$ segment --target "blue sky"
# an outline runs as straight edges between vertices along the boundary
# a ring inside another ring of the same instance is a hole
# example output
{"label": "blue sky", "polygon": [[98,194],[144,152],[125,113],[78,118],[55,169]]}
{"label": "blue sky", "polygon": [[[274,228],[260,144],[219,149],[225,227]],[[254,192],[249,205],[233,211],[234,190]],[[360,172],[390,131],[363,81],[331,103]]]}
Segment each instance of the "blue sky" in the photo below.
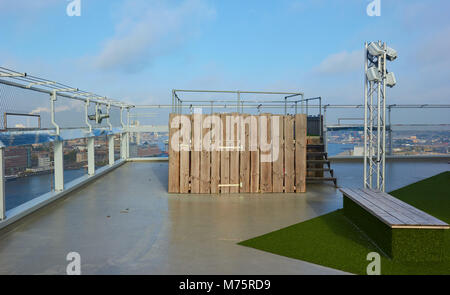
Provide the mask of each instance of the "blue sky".
{"label": "blue sky", "polygon": [[[369,0],[283,0],[276,1],[192,0],[165,1],[151,0],[81,0],[81,17],[69,17],[66,13],[67,0],[0,0],[0,65],[52,79],[114,98],[137,103],[170,104],[172,88],[304,91],[308,97],[323,96],[329,104],[361,103],[363,91],[362,50],[364,41],[383,40],[399,51],[399,59],[388,66],[397,76],[398,86],[389,91],[389,103],[448,103],[450,95],[450,20],[448,16],[450,0],[381,0],[381,17],[370,17],[365,13]],[[444,111],[439,117],[443,120],[449,116]]]}

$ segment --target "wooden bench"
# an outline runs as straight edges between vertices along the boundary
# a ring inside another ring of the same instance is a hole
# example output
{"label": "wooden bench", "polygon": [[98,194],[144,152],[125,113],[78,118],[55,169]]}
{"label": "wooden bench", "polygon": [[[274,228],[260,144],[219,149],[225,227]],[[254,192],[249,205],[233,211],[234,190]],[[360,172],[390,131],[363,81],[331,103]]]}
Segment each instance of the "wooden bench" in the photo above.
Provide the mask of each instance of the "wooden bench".
{"label": "wooden bench", "polygon": [[445,250],[449,232],[445,230],[450,229],[450,225],[404,202],[386,193],[381,192],[368,189],[363,189],[341,188],[344,198],[344,214],[348,218],[358,227],[366,233],[380,249],[393,258],[409,261],[442,261],[445,257]]}

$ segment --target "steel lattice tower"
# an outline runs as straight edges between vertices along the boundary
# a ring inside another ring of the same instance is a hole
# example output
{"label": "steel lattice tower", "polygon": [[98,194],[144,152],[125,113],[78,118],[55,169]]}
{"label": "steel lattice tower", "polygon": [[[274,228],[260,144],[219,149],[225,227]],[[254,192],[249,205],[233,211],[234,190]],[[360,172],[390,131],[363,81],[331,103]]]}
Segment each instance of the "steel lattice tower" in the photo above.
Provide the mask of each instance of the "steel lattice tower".
{"label": "steel lattice tower", "polygon": [[[378,46],[384,50],[384,53],[375,56],[369,52],[367,43],[365,43],[365,85],[364,89],[365,93],[364,102],[365,107],[364,136],[364,188],[376,189],[380,191],[385,191],[385,168],[386,134],[386,79],[387,72],[386,67],[387,57],[386,52],[387,46],[379,41]],[[368,70],[374,67],[379,74],[379,79],[373,79],[369,80],[368,75]]]}

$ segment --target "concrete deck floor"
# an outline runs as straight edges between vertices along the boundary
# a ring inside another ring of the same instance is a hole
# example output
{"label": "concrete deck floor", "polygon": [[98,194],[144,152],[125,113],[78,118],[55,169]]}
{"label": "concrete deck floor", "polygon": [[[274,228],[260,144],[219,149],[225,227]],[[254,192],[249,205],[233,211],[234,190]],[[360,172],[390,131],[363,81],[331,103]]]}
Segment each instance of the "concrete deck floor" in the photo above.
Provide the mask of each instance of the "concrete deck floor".
{"label": "concrete deck floor", "polygon": [[[81,189],[25,218],[0,234],[0,274],[65,274],[67,253],[75,251],[81,254],[82,274],[343,274],[340,271],[240,246],[235,243],[336,210],[342,206],[342,197],[331,184],[308,185],[308,193],[284,195],[280,194],[266,195],[192,196],[170,195],[166,192],[168,168],[167,163],[150,163],[128,163]],[[359,174],[358,168],[349,168],[341,163],[336,163],[336,168],[343,173],[344,182],[352,183],[356,181],[353,176]],[[418,169],[424,178],[448,169],[448,164],[440,162],[430,169]],[[411,170],[407,164],[402,171],[399,167],[395,172],[403,175],[397,186],[416,181],[417,175],[413,175],[408,178],[403,170]]]}

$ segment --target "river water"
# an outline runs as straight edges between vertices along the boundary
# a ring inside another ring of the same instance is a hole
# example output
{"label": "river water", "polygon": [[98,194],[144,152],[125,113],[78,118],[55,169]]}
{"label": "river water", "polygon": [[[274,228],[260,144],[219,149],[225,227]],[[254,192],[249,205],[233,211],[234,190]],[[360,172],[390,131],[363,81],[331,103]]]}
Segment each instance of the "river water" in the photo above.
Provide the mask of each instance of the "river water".
{"label": "river water", "polygon": [[[52,180],[54,176],[52,172],[52,174],[48,174],[36,175],[27,177],[19,178],[15,180],[7,181],[5,185],[6,198],[5,202],[6,210],[9,210],[20,205],[41,195],[47,193],[51,191]],[[69,182],[86,174],[86,169],[81,169],[77,170],[64,170],[64,179],[65,183]]]}

